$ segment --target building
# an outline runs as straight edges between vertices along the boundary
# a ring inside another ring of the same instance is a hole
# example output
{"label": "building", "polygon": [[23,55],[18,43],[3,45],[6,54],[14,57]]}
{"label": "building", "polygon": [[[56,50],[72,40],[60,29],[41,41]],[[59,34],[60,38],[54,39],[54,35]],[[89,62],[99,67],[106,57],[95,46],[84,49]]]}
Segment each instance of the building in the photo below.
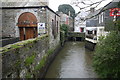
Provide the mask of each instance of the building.
{"label": "building", "polygon": [[[76,22],[75,21],[74,32],[76,32],[85,33],[86,31],[86,21],[84,21],[80,19],[78,19],[82,17],[77,16],[79,17],[77,17],[75,18]],[[83,16],[82,19],[84,19],[84,18]]]}
{"label": "building", "polygon": [[86,23],[85,19],[87,15],[88,14],[83,11],[82,11],[78,14],[77,15],[75,18],[75,21],[74,32],[79,32],[82,33],[80,32],[85,33],[86,31]]}
{"label": "building", "polygon": [[1,3],[2,3],[2,7],[21,7],[34,6],[48,6],[49,4],[49,0],[2,0]]}
{"label": "building", "polygon": [[[114,25],[115,27],[115,23],[113,22],[118,21],[120,21],[120,0],[114,0],[108,4],[105,6],[103,6],[105,7],[101,10],[105,12],[105,19],[104,17],[105,21],[105,30],[107,31],[111,31],[115,29]],[[117,9],[118,13],[116,17],[114,14],[114,13]]]}
{"label": "building", "polygon": [[[28,72],[31,72],[32,76],[31,78],[40,78],[45,74],[47,67],[51,61],[57,51],[58,47],[59,46],[60,46],[60,23],[60,16],[51,9],[46,5],[34,5],[31,3],[33,5],[28,5],[22,6],[24,3],[19,3],[10,2],[10,3],[6,4],[8,3],[3,4],[2,8],[0,8],[0,10],[2,14],[2,27],[2,32],[1,36],[0,43],[2,42],[2,44],[0,47],[2,47],[4,48],[0,48],[1,55],[0,56],[0,74],[1,74],[0,78],[28,78],[27,76]],[[32,57],[34,56],[34,58],[30,64],[31,65],[26,66],[26,61]],[[14,49],[11,49],[14,44],[16,46],[17,43],[15,42],[22,44],[21,47],[22,48],[14,47]],[[36,69],[36,66],[40,66],[38,65],[43,66],[38,68],[40,69]],[[8,55],[4,56],[2,55],[4,54],[8,53],[10,53]],[[16,62],[17,63],[20,61],[19,65],[16,66]],[[3,49],[7,50],[8,52],[5,51],[5,53]],[[43,59],[45,63],[41,64],[42,61],[43,63]],[[41,36],[40,38],[36,38],[40,36]],[[19,52],[19,51],[23,51],[24,52]],[[16,53],[19,53],[17,56]],[[27,1],[29,0],[24,0]],[[40,35],[45,35],[43,36]],[[35,38],[37,39],[32,39]],[[16,67],[18,66],[19,68]],[[12,0],[8,0],[10,1]],[[9,47],[9,51],[8,49]]]}
{"label": "building", "polygon": [[86,22],[86,40],[90,40],[94,43],[96,43],[99,39],[100,36],[104,36],[105,35],[104,26],[104,12],[103,12],[99,14],[99,12],[100,12],[102,8],[101,8],[97,10],[96,10],[93,8],[92,7],[90,11],[91,11],[89,15],[88,17],[87,15],[88,20]]}
{"label": "building", "polygon": [[[20,4],[16,3],[12,2],[14,3],[3,3],[2,6],[2,10],[1,8],[2,12],[2,41],[7,38],[8,45],[9,44],[10,44],[17,41],[21,40],[25,40],[41,36],[41,35],[48,34],[50,35],[51,42],[49,43],[54,43],[55,39],[58,39],[57,41],[59,41],[59,31],[60,20],[60,16],[47,6],[48,4],[47,2],[43,3],[38,4],[40,3],[37,2],[33,3],[32,2],[25,4],[24,2]],[[10,41],[10,38],[14,39]],[[7,45],[3,43],[3,47],[5,45]]]}
{"label": "building", "polygon": [[69,26],[69,31],[73,31],[74,21],[74,19],[68,15],[61,12],[56,12],[60,15],[60,19],[61,25],[64,24],[70,25]]}
{"label": "building", "polygon": [[74,32],[76,32],[85,33],[86,31],[86,22],[84,22],[77,24],[74,28]]}
{"label": "building", "polygon": [[92,9],[91,7],[90,12],[86,18],[87,18],[86,23],[86,36],[85,41],[86,39],[85,46],[85,47],[91,50],[94,50],[95,46],[98,41],[100,36],[104,36],[105,35],[104,26],[104,12],[100,13],[100,12],[102,8],[101,8],[97,10],[96,11],[93,7]]}
{"label": "building", "polygon": [[[111,16],[111,12],[110,10],[116,8],[120,8],[120,6],[118,5],[120,2],[119,0],[117,2],[113,0],[113,1],[108,4],[105,6],[97,10],[96,10],[93,8],[91,8],[89,15],[85,18],[87,18],[86,25],[86,43],[87,41],[86,46],[87,48],[91,48],[91,50],[93,50],[96,44],[99,40],[99,37],[102,36],[106,36],[109,32],[110,31],[114,30],[116,28],[114,27],[115,23],[114,22],[116,18],[116,16]],[[120,20],[120,17],[118,16],[117,15],[117,20]],[[114,12],[114,11],[112,12],[113,14]],[[87,46],[90,45],[92,46]]]}

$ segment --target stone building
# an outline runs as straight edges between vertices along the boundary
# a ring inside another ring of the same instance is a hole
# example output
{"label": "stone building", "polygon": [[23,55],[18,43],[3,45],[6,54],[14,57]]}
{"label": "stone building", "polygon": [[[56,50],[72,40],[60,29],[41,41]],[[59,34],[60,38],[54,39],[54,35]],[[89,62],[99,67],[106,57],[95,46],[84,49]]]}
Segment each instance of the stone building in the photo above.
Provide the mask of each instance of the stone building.
{"label": "stone building", "polygon": [[73,31],[74,25],[74,19],[68,15],[61,12],[58,12],[59,16],[60,14],[60,19],[61,25],[64,24],[70,25],[69,26],[69,31]]}
{"label": "stone building", "polygon": [[[115,22],[119,21],[120,19],[119,13],[120,5],[119,7],[120,0],[114,0],[112,1],[103,7],[97,10],[96,10],[93,8],[91,8],[89,15],[85,18],[87,18],[86,25],[86,48],[88,48],[92,50],[94,50],[96,43],[99,42],[100,35],[101,36],[105,36],[111,32],[109,31],[114,31],[114,30],[118,28],[116,27],[115,26]],[[114,15],[114,12],[117,10],[118,11],[116,15]]]}
{"label": "stone building", "polygon": [[[54,43],[54,39],[58,39],[57,41],[59,41],[59,33],[60,18],[58,14],[56,13],[51,9],[47,6],[49,4],[46,2],[42,3],[38,2],[34,2],[20,3],[20,4],[12,2],[12,3],[7,2],[9,3],[4,2],[6,3],[2,3],[2,38],[15,38],[15,40],[16,42],[16,39],[23,40],[34,38],[45,34],[49,34],[50,36],[51,42],[49,43]],[[41,26],[41,28],[37,28],[40,26]],[[14,41],[13,39],[12,41]],[[4,43],[3,44],[4,46]]]}
{"label": "stone building", "polygon": [[[42,69],[41,68],[41,63],[44,59],[50,63],[49,57],[51,60],[51,56],[53,59],[53,55],[55,55],[54,51],[56,51],[55,48],[56,50],[59,44],[60,46],[60,31],[59,33],[60,27],[60,16],[53,11],[53,10],[49,8],[47,4],[43,3],[38,4],[40,3],[36,2],[36,3],[29,2],[24,2],[26,3],[20,2],[16,3],[12,2],[13,3],[10,2],[6,3],[2,3],[2,7],[0,10],[1,14],[0,15],[2,17],[0,21],[2,20],[2,26],[1,25],[0,27],[2,27],[2,33],[1,35],[2,39],[0,41],[2,44],[0,47],[7,48],[9,47],[10,51],[4,53],[4,50],[1,48],[0,52],[3,52],[1,53],[0,58],[0,80],[2,75],[2,79],[3,78],[26,78],[27,74],[30,72],[31,75],[32,73],[32,77],[36,77],[38,78],[43,75],[46,70],[46,67],[43,63],[42,68]],[[32,64],[30,63],[29,67],[25,64],[28,59],[31,59],[31,57],[34,57]],[[19,43],[22,44],[20,49],[17,46],[17,49],[10,47]],[[14,43],[18,41],[20,41],[21,42],[16,43]],[[20,53],[16,55],[16,52]],[[2,53],[3,53],[7,56],[2,56],[4,55]],[[19,63],[19,65],[16,65],[16,63]],[[27,1],[32,1],[30,0],[24,0]],[[43,68],[43,64],[44,65],[45,68]],[[48,64],[47,62],[44,64]],[[26,41],[21,41],[23,40],[25,40]],[[8,0],[4,0],[7,1],[9,1]],[[37,69],[41,69],[41,70],[39,70]],[[33,72],[36,71],[36,73]],[[43,4],[45,5],[40,5]],[[40,36],[43,35],[45,36]],[[38,37],[40,38],[35,38]],[[34,38],[36,39],[31,39]],[[29,39],[31,40],[26,40]],[[37,0],[39,1],[41,0]],[[14,53],[15,51],[15,55]],[[19,62],[20,60],[20,64]]]}
{"label": "stone building", "polygon": [[[102,8],[101,8],[97,10],[96,10],[93,8],[92,7],[88,16],[87,15],[88,20],[86,22],[86,39],[90,39],[95,41],[94,42],[98,41],[99,37],[100,36],[104,35],[104,24],[103,17],[104,19],[104,15],[103,11],[100,15],[99,13],[100,12]],[[95,15],[99,14],[98,16],[95,16]],[[94,17],[91,18],[91,16],[94,16]],[[90,19],[89,20],[89,18],[90,18]]]}
{"label": "stone building", "polygon": [[[91,11],[89,15],[87,16],[88,20],[86,22],[86,37],[89,38],[93,39],[98,41],[100,36],[106,36],[108,33],[108,31],[111,31],[115,29],[115,28],[114,25],[115,27],[114,21],[115,19],[119,20],[120,19],[119,14],[119,10],[118,12],[118,16],[111,16],[111,12],[112,12],[113,15],[114,11],[111,11],[112,10],[110,9],[115,10],[120,8],[118,3],[120,2],[120,1],[118,2],[115,2],[113,1],[109,3],[103,7],[97,10],[93,9],[95,8],[91,8],[90,12]],[[92,17],[93,16],[95,17]]]}

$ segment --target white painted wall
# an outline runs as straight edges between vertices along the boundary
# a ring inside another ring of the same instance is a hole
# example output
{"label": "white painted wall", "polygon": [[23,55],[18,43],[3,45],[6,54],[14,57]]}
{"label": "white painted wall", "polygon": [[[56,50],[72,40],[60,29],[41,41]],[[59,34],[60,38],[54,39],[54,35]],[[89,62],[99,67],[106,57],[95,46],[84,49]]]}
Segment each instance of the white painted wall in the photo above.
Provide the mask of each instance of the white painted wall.
{"label": "white painted wall", "polygon": [[80,32],[80,28],[84,28],[84,32],[86,32],[86,22],[80,22],[82,23],[75,21],[74,33],[75,32]]}
{"label": "white painted wall", "polygon": [[[94,35],[94,30],[97,30],[97,35],[96,33],[97,39],[98,42],[100,36],[105,36],[109,33],[105,31],[104,30],[104,26],[100,26],[98,27],[86,27],[86,30],[88,30],[92,31],[93,29],[93,33]],[[88,34],[87,31],[86,34]]]}

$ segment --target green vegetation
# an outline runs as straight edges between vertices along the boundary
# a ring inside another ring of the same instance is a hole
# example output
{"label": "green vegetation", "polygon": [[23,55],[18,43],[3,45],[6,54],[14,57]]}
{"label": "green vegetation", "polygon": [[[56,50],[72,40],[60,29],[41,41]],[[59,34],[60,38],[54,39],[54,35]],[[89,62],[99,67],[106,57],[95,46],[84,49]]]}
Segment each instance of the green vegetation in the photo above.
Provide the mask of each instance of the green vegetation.
{"label": "green vegetation", "polygon": [[[4,47],[0,48],[0,53],[8,52],[8,51],[22,47],[23,47],[28,44],[33,43],[35,43],[40,40],[46,38],[44,37],[48,37],[47,33],[46,35],[44,35],[40,37],[34,38],[36,39],[31,39],[19,42],[11,45],[11,44]],[[31,47],[32,47],[32,46],[31,45]]]}
{"label": "green vegetation", "polygon": [[48,50],[48,51],[44,57],[40,60],[38,65],[36,67],[35,65],[35,70],[39,70],[45,65],[46,61],[46,60],[50,54],[51,55],[54,51],[54,49],[52,49]]}
{"label": "green vegetation", "polygon": [[21,61],[19,60],[17,60],[15,64],[16,67],[20,67]]}
{"label": "green vegetation", "polygon": [[[23,58],[25,60],[21,60],[21,56],[20,58],[19,56],[22,55],[20,50],[26,51],[30,52],[28,51],[32,48],[33,49],[32,47],[34,47],[33,45],[40,41],[44,41],[49,40],[48,37],[48,35],[45,35],[34,39],[24,40],[26,41],[21,41],[17,43],[10,45],[0,48],[0,52],[4,55],[8,54],[5,52],[11,53],[11,55],[13,54],[18,55],[18,59],[19,60],[14,61],[16,62],[12,64],[15,66],[12,66],[16,68],[15,69],[19,74],[19,70],[20,72],[22,68],[23,69],[24,66],[27,70],[27,71],[26,75],[23,75],[27,78],[31,78],[34,77],[33,72],[35,75],[38,71],[39,70],[43,67],[45,66],[47,59],[50,55],[54,52],[55,48],[51,49],[48,50],[43,57],[39,62],[39,64],[36,63],[39,61],[36,61],[37,57],[38,54],[36,54],[40,51],[34,51],[31,53],[30,53],[29,57],[27,54],[25,59]],[[21,63],[24,63],[24,65],[21,65]],[[32,65],[32,69],[31,67]]]}
{"label": "green vegetation", "polygon": [[69,26],[67,24],[63,24],[60,26],[60,30],[65,32],[65,36],[67,36]]}
{"label": "green vegetation", "polygon": [[33,76],[28,72],[25,77],[26,78],[33,78]]}
{"label": "green vegetation", "polygon": [[65,37],[65,32],[64,31],[60,31],[60,40],[62,47],[64,45]]}
{"label": "green vegetation", "polygon": [[44,67],[49,56],[51,56],[52,53],[53,55],[54,50],[60,46],[61,45],[57,45],[56,47],[48,50],[46,54],[47,55],[42,56],[44,57],[38,62],[40,63],[35,66],[35,70],[39,70],[43,67]]}
{"label": "green vegetation", "polygon": [[34,61],[35,59],[35,55],[34,54],[31,56],[26,58],[25,63],[26,67],[27,66],[31,65]]}
{"label": "green vegetation", "polygon": [[118,20],[113,22],[112,20],[106,20],[105,26],[105,30],[108,31],[114,31],[119,30],[120,32],[120,26],[119,28],[120,24],[120,19],[118,19]]}
{"label": "green vegetation", "polygon": [[29,51],[31,49],[28,47],[23,49],[26,51]]}
{"label": "green vegetation", "polygon": [[113,31],[107,36],[105,37],[107,38],[102,37],[101,39],[100,37],[100,42],[97,44],[96,49],[94,56],[93,62],[94,62],[95,71],[97,72],[100,77],[107,78],[116,78],[120,77],[120,35],[119,31]]}
{"label": "green vegetation", "polygon": [[16,48],[20,48],[22,46],[16,45],[11,45],[11,48],[15,49]]}
{"label": "green vegetation", "polygon": [[[67,4],[61,4],[63,5],[59,5],[58,10],[59,12],[63,12],[65,14],[69,15],[70,14],[70,15],[73,19],[75,16],[75,11],[73,7],[71,5]],[[69,13],[69,12],[70,12],[70,13]]]}
{"label": "green vegetation", "polygon": [[66,24],[62,24],[60,27],[60,39],[61,45],[63,45],[65,40],[66,40],[66,38],[68,34],[68,27],[70,27]]}
{"label": "green vegetation", "polygon": [[49,49],[51,50],[48,50],[47,54],[48,56],[54,52],[54,49]]}
{"label": "green vegetation", "polygon": [[44,56],[40,61],[38,65],[36,67],[35,65],[35,70],[40,70],[45,64],[46,60],[46,56]]}

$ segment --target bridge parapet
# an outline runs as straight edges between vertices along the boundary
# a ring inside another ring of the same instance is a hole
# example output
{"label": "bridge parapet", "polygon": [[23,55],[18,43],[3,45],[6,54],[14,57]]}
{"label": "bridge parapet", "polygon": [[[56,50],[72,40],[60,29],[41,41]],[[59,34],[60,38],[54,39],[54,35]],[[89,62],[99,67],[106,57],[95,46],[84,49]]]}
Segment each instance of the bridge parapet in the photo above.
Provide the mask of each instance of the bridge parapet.
{"label": "bridge parapet", "polygon": [[85,33],[72,32],[68,32],[67,36],[68,38],[68,40],[80,41],[84,41],[85,39]]}
{"label": "bridge parapet", "polygon": [[81,37],[85,38],[85,33],[72,32],[68,32],[68,35],[66,36],[71,37]]}

